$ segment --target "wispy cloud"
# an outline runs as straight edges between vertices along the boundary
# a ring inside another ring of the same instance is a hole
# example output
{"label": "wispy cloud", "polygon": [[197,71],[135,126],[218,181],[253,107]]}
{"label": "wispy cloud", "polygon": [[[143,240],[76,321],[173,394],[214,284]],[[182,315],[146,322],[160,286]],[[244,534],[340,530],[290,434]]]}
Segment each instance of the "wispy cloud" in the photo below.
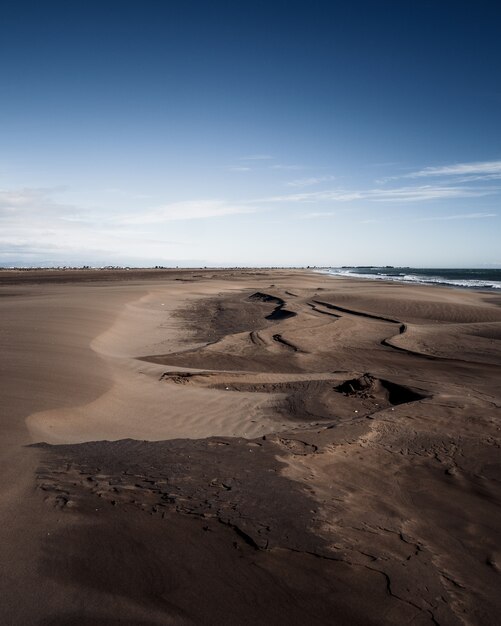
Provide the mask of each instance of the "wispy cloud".
{"label": "wispy cloud", "polygon": [[501,179],[501,173],[499,174],[468,175],[460,178],[455,177],[454,181],[458,183],[474,183],[478,181],[482,181],[497,180]]}
{"label": "wispy cloud", "polygon": [[[439,221],[462,220],[472,220],[489,218],[493,218],[497,217],[497,213],[478,212],[472,213],[446,215],[441,215],[410,219],[412,221],[416,222]],[[325,211],[323,212],[312,212],[300,215],[297,216],[297,219],[306,220],[338,216],[340,214],[335,211]],[[359,220],[356,223],[363,224],[368,224],[385,223],[389,221],[389,218],[379,217],[377,218],[370,218]],[[395,221],[395,218],[391,218],[391,221]]]}
{"label": "wispy cloud", "polygon": [[409,174],[404,177],[413,178],[417,178],[437,176],[463,176],[467,175],[492,176],[501,177],[501,160],[497,161],[488,161],[465,163],[459,163],[447,165],[431,167],[427,167]]}
{"label": "wispy cloud", "polygon": [[425,185],[421,186],[400,187],[391,189],[383,189],[379,188],[367,190],[334,190],[298,193],[267,197],[261,200],[268,202],[317,202],[321,201],[348,202],[359,200],[365,200],[373,202],[412,202],[427,201],[452,198],[469,198],[490,195],[497,192],[499,188],[489,187],[472,187]]}
{"label": "wispy cloud", "polygon": [[24,259],[34,255],[42,256],[46,254],[65,254],[74,256],[87,255],[95,251],[111,254],[126,249],[127,244],[131,245],[138,233],[122,233],[119,228],[101,227],[96,217],[89,219],[89,214],[84,209],[55,200],[57,190],[42,189],[0,190],[0,248],[4,257],[22,250]]}
{"label": "wispy cloud", "polygon": [[65,191],[61,188],[24,188],[22,189],[8,190],[0,189],[0,222],[4,225],[11,220],[22,219],[26,221],[31,220],[54,218],[61,220],[76,219],[79,209],[71,204],[58,202],[55,198],[58,192]]}
{"label": "wispy cloud", "polygon": [[236,166],[232,166],[234,167],[230,167],[229,170],[235,172],[246,172],[251,171],[252,168],[251,167],[247,167],[241,166],[242,167]]}
{"label": "wispy cloud", "polygon": [[270,167],[270,169],[277,170],[291,170],[289,171],[301,170],[305,169],[303,166],[290,164],[292,165],[284,164],[275,164]]}
{"label": "wispy cloud", "polygon": [[335,177],[331,175],[327,175],[325,176],[315,177],[303,178],[290,181],[285,184],[288,186],[298,188],[312,186],[325,182],[331,181],[335,180]]}
{"label": "wispy cloud", "polygon": [[322,218],[331,217],[338,215],[338,213],[334,211],[320,211],[318,212],[311,212],[303,214],[297,216],[297,219],[305,220]]}
{"label": "wispy cloud", "polygon": [[377,181],[380,185],[392,181],[402,179],[436,178],[440,177],[455,183],[470,183],[480,181],[496,180],[501,179],[501,160],[487,161],[449,164],[438,166],[429,166],[422,169],[383,178]]}
{"label": "wispy cloud", "polygon": [[197,200],[193,201],[188,201],[171,203],[135,214],[123,214],[113,219],[123,224],[152,224],[173,221],[192,220],[214,218],[239,214],[253,213],[257,211],[255,207],[245,204],[235,204],[220,200]]}
{"label": "wispy cloud", "polygon": [[248,204],[235,204],[221,200],[202,200],[172,203],[141,211],[109,210],[75,206],[57,200],[57,190],[43,189],[23,189],[19,190],[0,190],[0,260],[23,259],[27,262],[37,259],[41,262],[55,260],[66,262],[72,259],[79,259],[86,262],[98,258],[145,259],[192,258],[193,242],[172,240],[172,230],[166,225],[175,221],[217,218],[262,210]]}
{"label": "wispy cloud", "polygon": [[444,186],[424,185],[426,186],[396,188],[387,190],[383,189],[373,189],[366,193],[366,199],[374,201],[407,202],[426,201],[451,198],[469,198],[486,196],[496,192],[495,188],[478,188],[454,186]]}
{"label": "wispy cloud", "polygon": [[497,214],[493,213],[483,213],[479,212],[477,213],[459,214],[451,215],[433,216],[421,218],[416,219],[415,221],[437,221],[460,220],[469,220],[489,218],[497,217]]}

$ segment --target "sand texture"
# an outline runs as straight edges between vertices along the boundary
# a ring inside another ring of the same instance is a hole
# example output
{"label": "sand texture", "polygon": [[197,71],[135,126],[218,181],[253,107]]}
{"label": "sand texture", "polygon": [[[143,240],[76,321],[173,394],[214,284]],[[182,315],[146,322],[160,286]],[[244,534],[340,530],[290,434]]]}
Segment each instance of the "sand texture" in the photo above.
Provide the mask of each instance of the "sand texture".
{"label": "sand texture", "polygon": [[8,625],[305,625],[495,625],[501,613],[501,296],[492,293],[338,278],[300,270],[136,271],[0,272],[0,561],[0,623]]}

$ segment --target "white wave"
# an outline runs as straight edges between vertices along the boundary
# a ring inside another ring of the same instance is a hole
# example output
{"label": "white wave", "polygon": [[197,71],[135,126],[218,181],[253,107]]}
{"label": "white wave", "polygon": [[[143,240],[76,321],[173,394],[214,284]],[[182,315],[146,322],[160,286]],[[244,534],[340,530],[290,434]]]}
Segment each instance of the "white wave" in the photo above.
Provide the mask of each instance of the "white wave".
{"label": "white wave", "polygon": [[457,287],[483,289],[501,289],[501,281],[480,280],[472,279],[451,279],[441,276],[428,276],[413,274],[405,274],[391,275],[383,273],[377,274],[371,274],[360,272],[351,271],[346,269],[330,268],[322,271],[333,275],[367,279],[424,284],[447,285]]}

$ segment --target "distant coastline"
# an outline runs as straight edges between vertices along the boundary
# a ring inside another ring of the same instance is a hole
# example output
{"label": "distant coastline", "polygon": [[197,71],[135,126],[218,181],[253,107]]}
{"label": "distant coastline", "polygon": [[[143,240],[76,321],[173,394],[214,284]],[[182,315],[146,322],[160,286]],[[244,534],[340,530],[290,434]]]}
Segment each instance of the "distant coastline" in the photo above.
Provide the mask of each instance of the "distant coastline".
{"label": "distant coastline", "polygon": [[501,268],[419,268],[404,266],[346,266],[334,267],[310,265],[306,266],[202,266],[195,267],[189,266],[158,265],[152,266],[107,265],[96,266],[90,265],[29,266],[17,265],[0,265],[0,272],[4,276],[17,273],[34,274],[44,273],[55,274],[77,273],[92,276],[100,274],[139,272],[150,274],[177,271],[224,271],[231,270],[238,271],[303,270],[310,270],[329,274],[335,276],[398,282],[409,284],[422,284],[479,290],[501,290]]}

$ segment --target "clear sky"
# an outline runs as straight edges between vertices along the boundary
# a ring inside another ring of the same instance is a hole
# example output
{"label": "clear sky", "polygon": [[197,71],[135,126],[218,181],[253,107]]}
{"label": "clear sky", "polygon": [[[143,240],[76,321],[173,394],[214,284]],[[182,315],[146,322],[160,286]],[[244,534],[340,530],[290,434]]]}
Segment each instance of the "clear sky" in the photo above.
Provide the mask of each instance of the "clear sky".
{"label": "clear sky", "polygon": [[0,263],[234,265],[394,265],[458,267],[501,266],[501,3],[497,1],[313,1],[113,1],[107,0],[24,2],[3,3],[0,12]]}

